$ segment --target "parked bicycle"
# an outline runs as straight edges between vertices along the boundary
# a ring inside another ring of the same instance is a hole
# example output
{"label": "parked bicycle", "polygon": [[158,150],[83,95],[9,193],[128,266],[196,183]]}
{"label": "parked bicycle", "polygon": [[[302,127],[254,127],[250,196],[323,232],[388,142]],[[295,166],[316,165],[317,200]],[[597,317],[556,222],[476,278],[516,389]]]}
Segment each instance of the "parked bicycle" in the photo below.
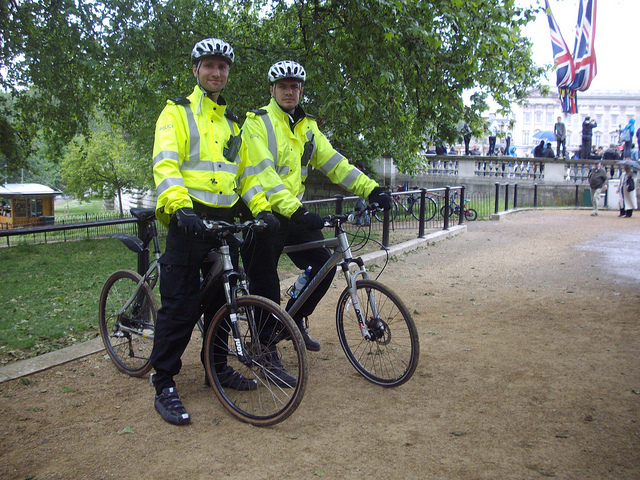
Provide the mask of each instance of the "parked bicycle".
{"label": "parked bicycle", "polygon": [[[199,311],[201,317],[207,309],[212,292],[222,287],[226,296],[226,304],[215,313],[208,329],[204,334],[204,365],[208,381],[223,406],[236,418],[257,426],[266,426],[281,422],[292,414],[301,402],[307,385],[306,351],[300,332],[289,315],[279,305],[263,297],[249,295],[245,273],[235,270],[231,258],[231,247],[242,245],[242,239],[235,235],[245,229],[261,229],[266,227],[265,222],[253,220],[245,223],[205,222],[209,230],[205,234],[221,244],[208,253],[212,265],[202,282]],[[144,276],[130,270],[117,271],[109,277],[102,290],[99,306],[100,333],[108,353],[119,370],[133,376],[145,375],[151,368],[149,358],[152,347],[157,304],[152,287],[158,280],[160,251],[153,209],[132,209],[132,214],[150,228],[149,239],[141,240],[131,236],[118,236],[129,248],[140,253],[152,239],[154,246],[154,259]],[[216,372],[216,362],[227,364],[246,378],[254,379],[257,387],[253,390],[239,391],[222,386]],[[272,362],[276,354],[283,367],[297,380],[294,385],[285,384],[273,375]],[[260,335],[269,322],[278,335],[290,337],[291,344],[277,344],[277,339]]]}
{"label": "parked bicycle", "polygon": [[[389,212],[389,217],[390,221],[395,221],[399,215],[405,219],[411,217],[418,221],[420,217],[420,196],[413,193],[409,193],[405,195],[392,195],[392,206]],[[438,211],[436,203],[430,196],[425,196],[425,221],[431,221]],[[377,220],[381,222],[385,219],[382,212],[377,212],[373,214]],[[397,192],[403,192],[407,191],[407,187],[398,185]]]}
{"label": "parked bicycle", "polygon": [[[476,221],[478,214],[476,210],[468,207],[467,203],[468,204],[470,200],[465,198],[462,207],[458,200],[460,197],[460,195],[456,190],[450,198],[449,211],[449,216],[459,216],[461,207],[464,217],[464,219],[468,221]],[[444,205],[441,209],[441,215],[444,216],[445,208]]]}
{"label": "parked bicycle", "polygon": [[341,346],[349,361],[358,372],[371,382],[386,387],[398,386],[409,380],[417,367],[419,356],[419,339],[415,324],[409,311],[400,298],[390,289],[376,280],[370,279],[362,258],[353,258],[347,235],[343,227],[343,223],[354,223],[358,216],[363,215],[365,210],[374,213],[378,210],[375,205],[365,209],[347,214],[331,215],[324,217],[325,225],[334,228],[334,237],[285,247],[284,254],[322,247],[332,248],[333,254],[307,284],[287,312],[293,316],[331,270],[339,266],[344,275],[347,286],[339,297],[336,310],[336,327]]}

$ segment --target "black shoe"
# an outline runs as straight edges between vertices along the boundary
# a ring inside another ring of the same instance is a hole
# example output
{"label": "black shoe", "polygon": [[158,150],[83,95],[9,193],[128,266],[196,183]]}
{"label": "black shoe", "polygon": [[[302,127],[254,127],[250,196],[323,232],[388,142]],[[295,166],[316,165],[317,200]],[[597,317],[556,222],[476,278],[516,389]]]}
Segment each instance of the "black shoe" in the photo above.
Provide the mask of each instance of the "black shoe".
{"label": "black shoe", "polygon": [[[236,371],[230,366],[226,365],[223,371],[217,374],[221,385],[226,388],[234,389],[240,391],[248,391],[257,389],[257,380],[246,378]],[[205,384],[210,387],[209,381],[207,376],[205,376]]]}
{"label": "black shoe", "polygon": [[264,378],[274,385],[285,388],[291,388],[295,387],[297,383],[297,379],[290,374],[284,367],[282,364],[277,351],[277,347],[275,345],[268,348],[267,352],[265,355],[265,362],[263,370],[263,374]]}
{"label": "black shoe", "polygon": [[155,409],[159,412],[163,419],[169,423],[177,425],[184,425],[190,423],[190,417],[179,398],[177,391],[175,387],[167,387],[162,390],[161,394],[155,396]]}
{"label": "black shoe", "polygon": [[309,334],[307,328],[305,324],[309,322],[306,316],[305,318],[296,323],[299,329],[304,341],[307,350],[315,352],[320,351],[321,345],[318,341],[312,338]]}

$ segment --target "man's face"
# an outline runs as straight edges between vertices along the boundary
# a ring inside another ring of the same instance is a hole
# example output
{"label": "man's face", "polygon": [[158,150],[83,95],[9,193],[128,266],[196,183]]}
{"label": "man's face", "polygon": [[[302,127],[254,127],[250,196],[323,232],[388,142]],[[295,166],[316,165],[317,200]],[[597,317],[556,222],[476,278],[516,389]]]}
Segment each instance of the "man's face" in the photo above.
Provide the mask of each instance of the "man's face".
{"label": "man's face", "polygon": [[271,94],[275,99],[279,106],[285,111],[291,113],[296,107],[299,104],[303,89],[302,83],[298,80],[294,79],[283,79],[275,82],[270,88]]}
{"label": "man's face", "polygon": [[215,56],[210,57],[206,57],[200,62],[199,69],[197,63],[193,65],[193,75],[198,78],[200,85],[206,90],[218,94],[224,89],[228,81],[229,69],[229,65],[226,60],[221,57]]}
{"label": "man's face", "polygon": [[558,117],[557,120],[558,123],[560,123],[562,118],[560,117]]}

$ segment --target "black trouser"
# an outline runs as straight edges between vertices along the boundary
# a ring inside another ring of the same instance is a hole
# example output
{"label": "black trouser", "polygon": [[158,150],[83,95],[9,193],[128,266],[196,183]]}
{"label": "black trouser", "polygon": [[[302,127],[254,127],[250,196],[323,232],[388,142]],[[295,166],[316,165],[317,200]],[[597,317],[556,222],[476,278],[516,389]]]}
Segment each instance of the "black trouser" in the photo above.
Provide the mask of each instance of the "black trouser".
{"label": "black trouser", "polygon": [[[153,349],[150,359],[155,370],[154,385],[158,394],[166,387],[176,386],[173,377],[179,373],[182,365],[181,358],[189,342],[194,328],[199,318],[200,274],[205,274],[211,267],[211,263],[205,262],[207,253],[217,244],[182,235],[172,223],[168,232],[165,252],[161,258],[160,290],[162,305],[158,312],[155,328]],[[214,314],[226,301],[222,288],[216,290],[205,315],[205,333]],[[214,364],[223,366],[226,362],[226,350],[221,348],[214,351]],[[215,341],[216,345],[227,345],[225,337]],[[234,265],[238,263],[237,249],[233,255]]]}
{"label": "black trouser", "polygon": [[[249,232],[246,237],[242,250],[243,264],[250,281],[250,290],[252,294],[266,297],[280,304],[280,283],[277,268],[279,259],[285,246],[299,244],[324,238],[321,230],[315,231],[310,231],[300,224],[291,221],[285,217],[276,214],[280,222],[280,230],[274,234],[256,234]],[[332,254],[328,248],[317,248],[310,250],[288,254],[293,263],[302,271],[311,266],[311,277],[312,279]],[[312,313],[329,288],[335,274],[335,268],[322,281],[293,318],[296,323],[300,323],[302,319]],[[266,326],[260,336],[266,339],[271,333],[272,326]],[[287,309],[294,303],[291,298],[287,305]]]}
{"label": "black trouser", "polygon": [[493,155],[494,155],[495,152],[496,138],[495,136],[490,136],[489,139],[489,149],[487,154],[488,156]]}
{"label": "black trouser", "polygon": [[[566,151],[566,139],[562,139],[564,140],[557,140],[557,148],[556,155],[557,157],[564,158]],[[560,154],[561,148],[562,146],[562,157]]]}
{"label": "black trouser", "polygon": [[470,137],[468,134],[464,134],[463,136],[464,140],[465,150],[465,155],[468,156],[470,155],[470,151],[469,147],[470,143]]}
{"label": "black trouser", "polygon": [[591,136],[587,137],[583,136],[582,138],[581,159],[588,159],[591,152],[592,141],[592,137]]}

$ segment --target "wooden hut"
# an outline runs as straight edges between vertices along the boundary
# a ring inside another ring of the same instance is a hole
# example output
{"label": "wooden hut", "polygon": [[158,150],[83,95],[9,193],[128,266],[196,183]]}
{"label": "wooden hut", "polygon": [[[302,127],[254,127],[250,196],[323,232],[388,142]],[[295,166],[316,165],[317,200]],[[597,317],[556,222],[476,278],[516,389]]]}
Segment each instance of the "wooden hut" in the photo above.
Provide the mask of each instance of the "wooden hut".
{"label": "wooden hut", "polygon": [[13,228],[23,226],[30,226],[52,224],[54,219],[54,197],[63,193],[44,185],[32,183],[25,184],[6,184],[0,187],[0,228]]}

